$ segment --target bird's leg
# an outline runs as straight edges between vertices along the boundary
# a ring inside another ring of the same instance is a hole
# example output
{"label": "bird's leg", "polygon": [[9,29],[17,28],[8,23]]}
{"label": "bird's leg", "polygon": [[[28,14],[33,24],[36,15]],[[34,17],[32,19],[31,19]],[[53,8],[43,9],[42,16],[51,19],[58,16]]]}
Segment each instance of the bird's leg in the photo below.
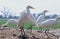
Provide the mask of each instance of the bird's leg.
{"label": "bird's leg", "polygon": [[44,31],[48,33],[49,33],[49,29],[48,28]]}
{"label": "bird's leg", "polygon": [[49,33],[49,29],[48,28],[45,30],[45,34],[46,34],[48,38],[46,39],[50,39],[50,38],[48,34]]}
{"label": "bird's leg", "polygon": [[30,34],[32,35],[33,34],[32,31],[32,26],[34,26],[34,24],[32,25],[30,25]]}
{"label": "bird's leg", "polygon": [[30,28],[30,33],[32,33],[32,26],[34,25],[31,25]]}
{"label": "bird's leg", "polygon": [[24,29],[24,26],[22,26],[20,27],[21,31],[21,36],[20,34],[21,38],[25,38],[26,36]]}
{"label": "bird's leg", "polygon": [[25,34],[24,27],[22,26],[20,27],[21,31],[21,35],[18,36],[19,39],[21,38],[22,39],[27,39],[27,35]]}
{"label": "bird's leg", "polygon": [[23,34],[23,27],[21,25],[20,30],[21,28],[21,34]]}
{"label": "bird's leg", "polygon": [[47,35],[47,39],[51,39],[50,38],[47,32],[44,33]]}
{"label": "bird's leg", "polygon": [[31,26],[31,34],[32,32],[32,24]]}
{"label": "bird's leg", "polygon": [[19,28],[21,32],[21,35],[24,35],[25,34],[24,30],[24,26],[22,26]]}

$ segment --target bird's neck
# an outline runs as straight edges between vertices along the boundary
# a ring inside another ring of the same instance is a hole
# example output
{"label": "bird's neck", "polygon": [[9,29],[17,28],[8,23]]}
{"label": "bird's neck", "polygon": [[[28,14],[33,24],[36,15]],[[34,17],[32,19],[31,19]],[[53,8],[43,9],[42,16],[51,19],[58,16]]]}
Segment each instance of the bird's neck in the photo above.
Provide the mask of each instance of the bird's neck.
{"label": "bird's neck", "polygon": [[30,9],[28,8],[26,8],[28,14],[30,14]]}
{"label": "bird's neck", "polygon": [[45,20],[45,16],[46,12],[41,13],[43,14]]}

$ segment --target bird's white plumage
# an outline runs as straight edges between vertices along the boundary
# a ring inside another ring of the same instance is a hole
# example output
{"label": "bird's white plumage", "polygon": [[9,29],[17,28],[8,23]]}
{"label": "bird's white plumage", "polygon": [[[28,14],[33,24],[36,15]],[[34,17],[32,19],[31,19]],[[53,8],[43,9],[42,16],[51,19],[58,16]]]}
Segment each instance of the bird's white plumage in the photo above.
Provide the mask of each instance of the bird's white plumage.
{"label": "bird's white plumage", "polygon": [[18,22],[18,20],[14,19],[10,19],[5,23],[8,24],[17,24]]}
{"label": "bird's white plumage", "polygon": [[36,21],[35,17],[31,14],[29,14],[28,18],[30,18],[35,25],[36,23]]}
{"label": "bird's white plumage", "polygon": [[29,6],[26,7],[26,13],[24,9],[24,11],[21,15],[19,20],[18,23],[18,27],[21,26],[23,26],[25,21],[29,21],[31,23],[29,24],[34,24],[35,22],[35,21],[34,17],[30,14],[30,9],[29,11],[30,8],[33,9],[33,7]]}
{"label": "bird's white plumage", "polygon": [[44,22],[44,16],[42,15],[38,17],[36,21],[38,23],[42,22],[43,20]]}
{"label": "bird's white plumage", "polygon": [[59,19],[50,19],[46,20],[42,22],[38,23],[38,27],[46,27],[47,28],[52,26],[53,25],[57,24],[57,20]]}

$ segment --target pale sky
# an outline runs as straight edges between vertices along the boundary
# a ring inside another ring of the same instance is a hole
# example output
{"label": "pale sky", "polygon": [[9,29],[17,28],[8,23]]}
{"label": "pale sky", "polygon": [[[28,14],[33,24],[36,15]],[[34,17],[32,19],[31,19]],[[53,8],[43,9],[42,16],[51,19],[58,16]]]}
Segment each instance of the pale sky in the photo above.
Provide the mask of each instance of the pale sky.
{"label": "pale sky", "polygon": [[4,6],[9,8],[13,11],[16,12],[17,15],[24,10],[25,10],[25,7],[29,5],[33,6],[35,9],[30,11],[33,13],[37,13],[41,12],[45,10],[49,10],[50,11],[46,14],[59,14],[60,16],[60,0],[0,0],[0,11]]}

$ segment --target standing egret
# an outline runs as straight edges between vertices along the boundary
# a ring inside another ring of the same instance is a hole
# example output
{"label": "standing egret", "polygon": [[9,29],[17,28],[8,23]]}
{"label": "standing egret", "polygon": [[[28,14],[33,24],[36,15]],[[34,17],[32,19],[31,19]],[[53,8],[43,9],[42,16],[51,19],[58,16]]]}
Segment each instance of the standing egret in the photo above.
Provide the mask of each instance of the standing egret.
{"label": "standing egret", "polygon": [[48,10],[44,10],[39,17],[38,17],[36,22],[39,23],[45,20],[45,15],[47,11],[48,13]]}
{"label": "standing egret", "polygon": [[30,22],[33,22],[31,18],[30,16],[32,16],[30,13],[30,9],[35,9],[33,7],[29,6],[27,6],[26,9],[27,12],[23,12],[20,17],[18,23],[18,28],[19,26],[23,26],[23,25],[26,20],[31,20]]}
{"label": "standing egret", "polygon": [[47,28],[45,32],[48,38],[49,38],[49,37],[47,33],[49,33],[49,30],[48,29],[52,26],[57,24],[57,23],[60,19],[58,16],[57,18],[53,19],[49,19],[42,22],[38,23],[38,27],[46,27]]}
{"label": "standing egret", "polygon": [[26,12],[23,12],[20,17],[18,22],[18,26],[21,30],[22,35],[26,35],[24,33],[24,28],[23,28],[25,21],[29,21],[31,25],[32,23],[32,25],[35,24],[35,20],[33,16],[32,14],[31,16],[30,9],[35,9],[33,7],[29,6],[26,7]]}
{"label": "standing egret", "polygon": [[56,25],[60,19],[60,17],[57,17],[53,19],[50,19],[43,21],[39,23],[38,22],[38,27],[44,27],[48,28],[52,26],[52,25]]}

